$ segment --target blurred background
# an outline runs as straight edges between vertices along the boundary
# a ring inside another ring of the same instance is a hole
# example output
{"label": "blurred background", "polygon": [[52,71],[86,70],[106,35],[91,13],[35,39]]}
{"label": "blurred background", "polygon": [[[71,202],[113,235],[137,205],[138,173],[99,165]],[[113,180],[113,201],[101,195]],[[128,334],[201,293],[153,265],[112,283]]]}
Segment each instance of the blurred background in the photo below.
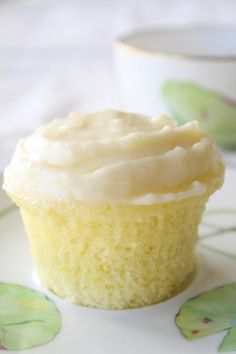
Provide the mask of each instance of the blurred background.
{"label": "blurred background", "polygon": [[124,33],[145,28],[191,24],[207,24],[236,25],[236,0],[230,0],[135,0],[85,0],[0,0],[0,115],[1,119],[0,134],[0,171],[8,162],[11,154],[18,139],[32,131],[36,126],[53,118],[65,115],[71,111],[92,111],[106,107],[125,108],[123,98],[117,83],[112,57],[112,48],[115,39]]}

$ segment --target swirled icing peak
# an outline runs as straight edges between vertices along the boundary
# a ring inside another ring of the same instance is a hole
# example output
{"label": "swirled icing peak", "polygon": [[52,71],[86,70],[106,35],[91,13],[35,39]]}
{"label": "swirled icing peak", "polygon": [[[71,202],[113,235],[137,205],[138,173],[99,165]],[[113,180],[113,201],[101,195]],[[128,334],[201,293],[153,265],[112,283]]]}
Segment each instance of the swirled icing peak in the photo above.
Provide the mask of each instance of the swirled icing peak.
{"label": "swirled icing peak", "polygon": [[115,203],[146,204],[169,201],[174,199],[183,198],[198,193],[203,193],[208,183],[215,178],[223,178],[223,166],[221,160],[210,137],[199,131],[197,122],[193,121],[179,127],[175,120],[163,115],[152,118],[141,115],[121,112],[109,109],[98,113],[86,114],[72,113],[66,118],[55,119],[50,123],[39,128],[32,135],[21,140],[18,144],[10,164],[5,170],[4,177],[4,187],[8,193],[19,198],[30,200],[34,203],[49,202],[90,201],[101,203]]}

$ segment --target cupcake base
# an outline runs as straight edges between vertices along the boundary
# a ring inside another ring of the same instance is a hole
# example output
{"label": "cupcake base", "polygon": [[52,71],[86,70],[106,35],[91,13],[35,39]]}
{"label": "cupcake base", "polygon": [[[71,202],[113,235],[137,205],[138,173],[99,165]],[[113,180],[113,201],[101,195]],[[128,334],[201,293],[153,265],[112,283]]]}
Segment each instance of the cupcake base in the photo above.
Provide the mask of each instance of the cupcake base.
{"label": "cupcake base", "polygon": [[70,302],[92,307],[115,309],[122,309],[138,307],[154,304],[168,298],[183,288],[188,278],[194,271],[196,265],[194,252],[198,231],[198,227],[209,193],[200,196],[196,196],[179,201],[157,205],[100,205],[80,203],[71,206],[63,204],[50,209],[43,206],[32,206],[25,202],[19,202],[26,230],[29,238],[34,265],[42,285],[60,297]]}

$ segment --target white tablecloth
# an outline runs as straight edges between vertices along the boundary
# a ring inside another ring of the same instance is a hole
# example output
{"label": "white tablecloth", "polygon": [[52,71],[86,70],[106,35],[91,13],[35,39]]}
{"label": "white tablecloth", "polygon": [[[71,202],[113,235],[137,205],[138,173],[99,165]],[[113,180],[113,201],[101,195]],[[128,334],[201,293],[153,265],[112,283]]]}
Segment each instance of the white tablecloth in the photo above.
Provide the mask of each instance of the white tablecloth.
{"label": "white tablecloth", "polygon": [[111,106],[123,109],[122,95],[118,89],[112,63],[112,44],[115,38],[125,32],[139,28],[166,25],[181,25],[185,23],[203,23],[236,24],[236,0],[207,0],[203,1],[183,0],[149,0],[145,1],[123,0],[103,0],[97,1],[85,0],[0,0],[0,116],[1,120],[0,131],[0,171],[5,165],[9,159],[18,138],[27,134],[40,124],[55,117],[62,116],[71,111],[89,111]]}

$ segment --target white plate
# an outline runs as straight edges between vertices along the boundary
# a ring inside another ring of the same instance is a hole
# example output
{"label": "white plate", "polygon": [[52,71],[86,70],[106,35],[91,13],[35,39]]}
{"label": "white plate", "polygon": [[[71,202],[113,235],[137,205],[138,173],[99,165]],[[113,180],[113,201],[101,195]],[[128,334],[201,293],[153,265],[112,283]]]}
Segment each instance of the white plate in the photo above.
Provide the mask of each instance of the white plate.
{"label": "white plate", "polygon": [[[226,333],[219,333],[192,341],[188,341],[181,333],[175,323],[175,317],[179,310],[186,300],[197,295],[202,292],[215,287],[236,281],[236,227],[236,207],[235,203],[236,197],[235,183],[236,179],[236,171],[232,166],[227,169],[225,184],[221,191],[215,194],[208,205],[207,212],[200,230],[201,235],[209,235],[208,239],[202,240],[197,250],[199,257],[199,269],[193,282],[185,291],[173,298],[160,304],[134,310],[112,311],[92,309],[65,303],[50,293],[46,294],[56,305],[61,315],[61,330],[51,342],[31,349],[19,351],[20,353],[61,354],[67,353],[76,354],[155,354],[159,353],[172,354],[182,354],[217,353],[217,349]],[[5,194],[1,190],[0,195],[0,282],[21,284],[39,291],[43,291],[33,280],[33,273],[27,241],[18,210],[11,205]],[[0,331],[1,329],[1,312],[0,314]],[[16,353],[14,350],[8,353]]]}

